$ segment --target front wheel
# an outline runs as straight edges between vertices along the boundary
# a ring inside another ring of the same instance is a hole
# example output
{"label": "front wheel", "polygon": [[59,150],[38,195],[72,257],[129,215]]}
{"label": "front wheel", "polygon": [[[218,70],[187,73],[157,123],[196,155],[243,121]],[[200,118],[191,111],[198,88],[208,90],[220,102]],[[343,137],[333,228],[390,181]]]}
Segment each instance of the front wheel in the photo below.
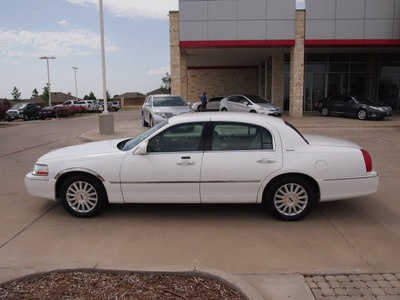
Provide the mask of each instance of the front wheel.
{"label": "front wheel", "polygon": [[29,114],[25,114],[23,117],[24,122],[25,121],[29,121],[30,119],[30,115]]}
{"label": "front wheel", "polygon": [[202,105],[199,105],[197,108],[198,112],[201,112],[202,110]]}
{"label": "front wheel", "polygon": [[148,127],[149,125],[147,121],[146,122],[145,117],[143,113],[142,114],[142,123],[143,127]]}
{"label": "front wheel", "polygon": [[293,177],[285,177],[272,184],[265,193],[263,201],[264,206],[269,209],[272,214],[278,219],[286,221],[296,221],[306,216],[313,208],[316,202],[316,195],[310,183],[305,179]]}
{"label": "front wheel", "polygon": [[74,216],[83,218],[92,217],[99,213],[106,203],[108,202],[106,192],[102,183],[87,175],[73,175],[64,181],[61,186],[60,197],[61,202],[65,209]]}
{"label": "front wheel", "polygon": [[327,107],[323,107],[321,111],[322,116],[329,116],[329,109]]}
{"label": "front wheel", "polygon": [[362,109],[357,113],[357,115],[358,119],[361,120],[366,120],[367,118],[367,114],[366,110]]}
{"label": "front wheel", "polygon": [[223,111],[229,111],[224,107],[220,110]]}

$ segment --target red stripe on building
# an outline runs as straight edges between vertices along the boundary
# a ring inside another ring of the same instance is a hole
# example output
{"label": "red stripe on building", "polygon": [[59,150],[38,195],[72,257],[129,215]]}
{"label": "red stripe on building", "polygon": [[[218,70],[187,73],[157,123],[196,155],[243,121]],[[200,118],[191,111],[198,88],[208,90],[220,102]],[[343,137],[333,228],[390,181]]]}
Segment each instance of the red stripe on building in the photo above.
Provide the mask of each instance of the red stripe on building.
{"label": "red stripe on building", "polygon": [[181,41],[180,46],[184,48],[217,48],[221,47],[226,48],[232,48],[255,47],[289,47],[295,45],[295,40],[228,40],[224,41]]}
{"label": "red stripe on building", "polygon": [[213,70],[220,69],[254,69],[258,69],[258,66],[190,66],[192,67],[187,67],[188,70],[196,70],[211,69],[215,69]]}
{"label": "red stripe on building", "polygon": [[366,39],[350,40],[328,39],[326,40],[305,40],[305,46],[395,46],[400,45],[400,40],[396,39]]}

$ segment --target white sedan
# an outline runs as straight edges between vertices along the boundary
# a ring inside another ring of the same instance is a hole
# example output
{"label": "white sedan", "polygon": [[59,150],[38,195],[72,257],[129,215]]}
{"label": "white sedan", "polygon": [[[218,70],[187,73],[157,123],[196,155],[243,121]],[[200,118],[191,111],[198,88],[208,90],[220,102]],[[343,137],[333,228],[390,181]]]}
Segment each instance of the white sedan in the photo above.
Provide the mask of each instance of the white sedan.
{"label": "white sedan", "polygon": [[97,142],[54,150],[39,158],[32,171],[26,175],[25,184],[29,193],[34,196],[60,200],[68,212],[79,217],[90,217],[95,215],[108,203],[261,203],[276,217],[283,220],[297,220],[307,215],[318,202],[368,196],[377,191],[379,179],[378,174],[372,168],[371,158],[367,151],[348,141],[320,136],[302,135],[291,125],[278,118],[236,113],[183,114],[166,120],[135,138]]}

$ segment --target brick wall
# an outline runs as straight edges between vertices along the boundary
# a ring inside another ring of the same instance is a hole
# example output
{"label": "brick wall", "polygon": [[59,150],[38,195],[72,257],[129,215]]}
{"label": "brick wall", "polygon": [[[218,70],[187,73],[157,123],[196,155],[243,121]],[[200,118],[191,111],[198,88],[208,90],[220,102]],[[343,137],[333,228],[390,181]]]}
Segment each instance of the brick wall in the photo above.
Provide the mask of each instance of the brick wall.
{"label": "brick wall", "polygon": [[203,93],[206,92],[208,98],[215,96],[227,96],[238,93],[247,94],[258,94],[258,68],[241,68],[237,69],[188,69],[188,97],[186,100],[192,103],[199,101]]}

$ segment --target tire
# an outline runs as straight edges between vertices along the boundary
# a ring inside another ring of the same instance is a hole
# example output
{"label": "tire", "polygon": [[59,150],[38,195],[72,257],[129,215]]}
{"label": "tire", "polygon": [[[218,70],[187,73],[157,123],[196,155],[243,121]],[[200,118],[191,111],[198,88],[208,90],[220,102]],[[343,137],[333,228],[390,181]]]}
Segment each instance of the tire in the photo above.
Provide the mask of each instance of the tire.
{"label": "tire", "polygon": [[150,115],[150,121],[149,119],[150,124],[150,128],[154,127],[154,123],[152,118]]}
{"label": "tire", "polygon": [[202,111],[202,105],[200,105],[197,107],[197,111],[200,112]]}
{"label": "tire", "polygon": [[68,178],[62,183],[60,191],[60,199],[63,206],[69,213],[77,217],[86,218],[92,217],[98,214],[108,202],[105,189],[101,182],[88,175],[83,174],[81,175],[74,175]]}
{"label": "tire", "polygon": [[10,118],[7,118],[7,119],[8,122],[12,122],[14,120]]}
{"label": "tire", "polygon": [[250,113],[258,113],[254,110],[251,110]]}
{"label": "tire", "polygon": [[29,121],[30,119],[30,115],[28,114],[24,114],[23,117],[24,122],[25,121]]}
{"label": "tire", "polygon": [[329,116],[329,112],[330,113],[328,108],[327,107],[323,107],[321,111],[321,115],[324,116]]}
{"label": "tire", "polygon": [[229,111],[224,107],[220,110],[223,111]]}
{"label": "tire", "polygon": [[357,114],[357,118],[360,120],[366,120],[367,118],[367,113],[365,109],[360,109],[362,110],[359,110]]}
{"label": "tire", "polygon": [[146,121],[143,112],[142,114],[142,126],[144,127],[148,127],[149,125],[147,121]]}
{"label": "tire", "polygon": [[316,204],[316,195],[310,183],[305,179],[292,176],[287,176],[273,183],[264,194],[263,204],[272,214],[272,215],[278,219],[286,221],[294,221],[299,220],[307,215]]}

